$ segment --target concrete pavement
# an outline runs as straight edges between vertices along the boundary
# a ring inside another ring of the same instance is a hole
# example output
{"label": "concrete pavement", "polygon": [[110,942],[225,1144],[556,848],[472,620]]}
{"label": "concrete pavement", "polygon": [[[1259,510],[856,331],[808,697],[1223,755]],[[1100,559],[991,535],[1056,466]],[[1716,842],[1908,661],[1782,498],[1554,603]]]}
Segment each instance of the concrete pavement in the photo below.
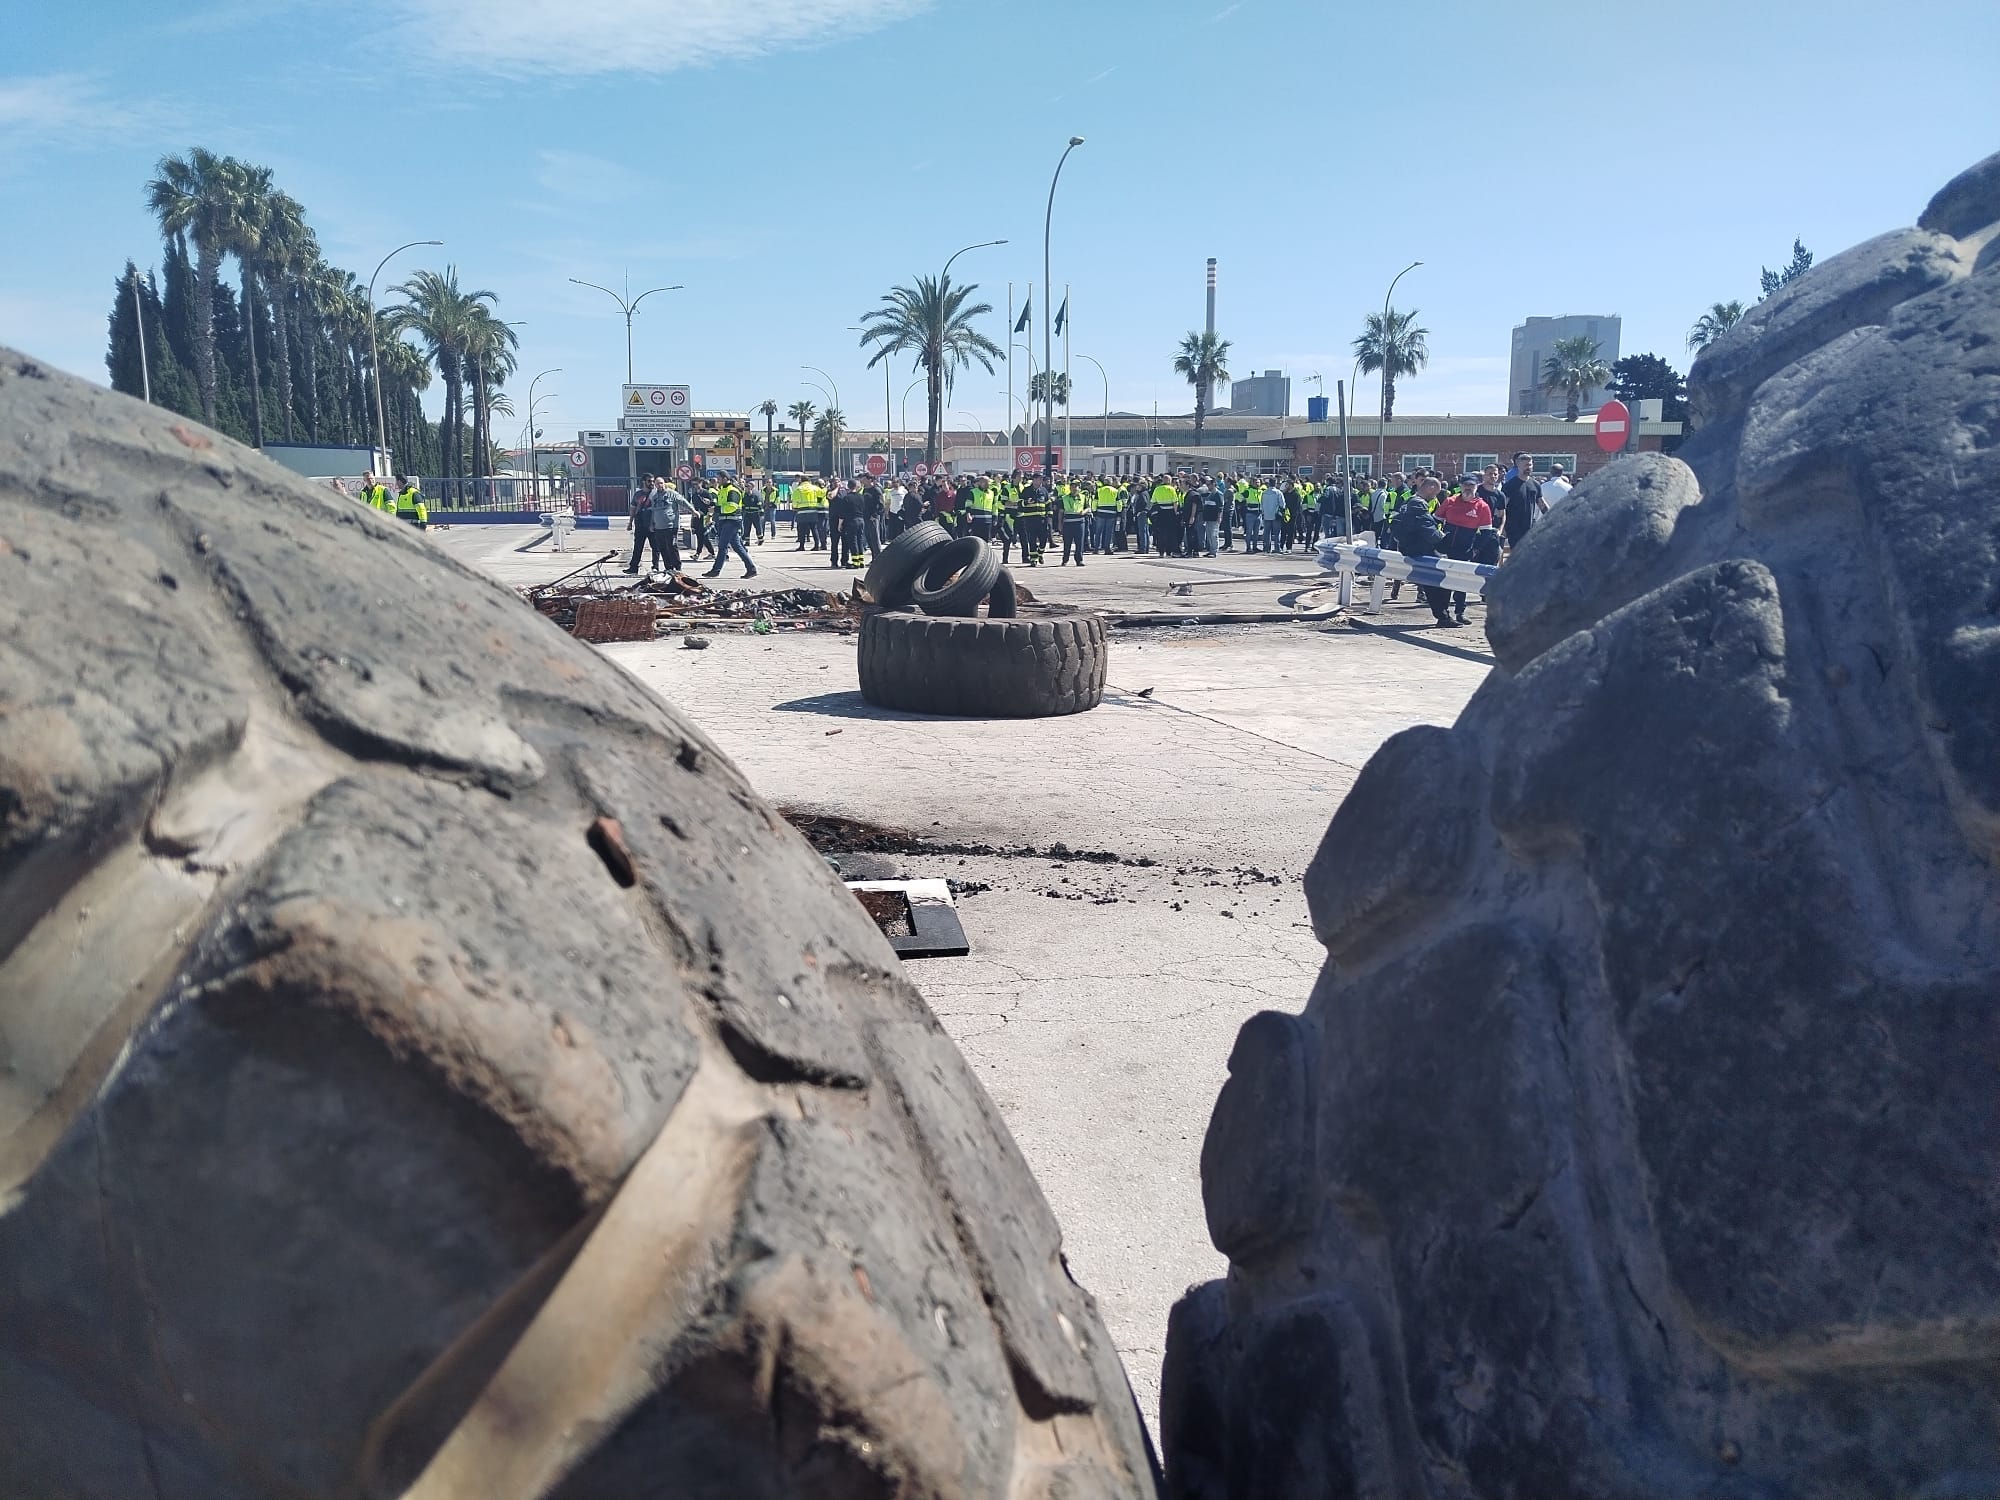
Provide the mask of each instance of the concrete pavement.
{"label": "concrete pavement", "polygon": [[[1324,956],[1307,923],[1300,879],[1334,809],[1375,747],[1404,726],[1452,720],[1491,665],[1478,630],[1430,630],[1428,612],[1411,603],[1389,608],[1371,625],[1178,626],[1114,630],[1105,703],[1086,715],[1035,721],[948,720],[877,710],[858,696],[851,633],[711,631],[708,651],[685,651],[674,638],[602,649],[701,726],[771,801],[788,809],[840,815],[891,830],[902,869],[957,882],[970,957],[911,961],[909,970],[1000,1106],[1057,1214],[1075,1276],[1098,1298],[1149,1420],[1154,1420],[1167,1309],[1187,1285],[1224,1271],[1206,1236],[1197,1175],[1200,1145],[1238,1025],[1261,1008],[1300,1009]],[[1042,600],[1118,611],[1269,609],[1320,584],[1311,556],[1231,555],[1187,561],[1093,556],[1084,568],[1027,570],[1021,576]],[[431,534],[445,550],[509,583],[545,582],[591,555],[515,551],[531,531],[470,528]],[[800,561],[789,540],[756,549],[759,588],[845,588],[853,572]],[[721,586],[743,587],[732,559]],[[962,853],[967,846],[1043,853]]]}

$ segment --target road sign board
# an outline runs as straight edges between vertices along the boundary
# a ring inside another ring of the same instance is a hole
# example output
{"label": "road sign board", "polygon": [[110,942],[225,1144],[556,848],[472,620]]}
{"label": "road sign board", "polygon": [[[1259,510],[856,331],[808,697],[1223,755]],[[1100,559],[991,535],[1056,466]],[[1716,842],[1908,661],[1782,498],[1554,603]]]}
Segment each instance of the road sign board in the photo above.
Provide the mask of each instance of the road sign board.
{"label": "road sign board", "polygon": [[1621,400],[1610,399],[1600,408],[1595,419],[1596,440],[1600,449],[1608,453],[1620,452],[1627,447],[1632,418],[1629,409]]}
{"label": "road sign board", "polygon": [[569,466],[578,469],[582,469],[588,466],[589,456],[586,448],[579,447],[572,449],[569,455]]}
{"label": "road sign board", "polygon": [[928,477],[931,471],[929,465],[922,462],[918,462],[912,466],[912,472],[915,477],[921,478]]}
{"label": "road sign board", "polygon": [[685,385],[640,385],[628,384],[622,387],[620,410],[622,416],[659,415],[688,416],[692,411],[690,386]]}
{"label": "road sign board", "polygon": [[694,470],[691,465],[683,464],[676,468],[676,476],[681,480],[691,480],[694,476]]}
{"label": "road sign board", "polygon": [[634,414],[620,417],[620,429],[627,432],[686,432],[692,429],[692,416],[666,413],[655,414],[648,412],[644,414]]}
{"label": "road sign board", "polygon": [[[1014,467],[1018,470],[1029,470],[1038,471],[1043,467],[1045,450],[1040,447],[1017,447],[1014,451]],[[1060,445],[1053,449],[1054,456],[1053,468],[1060,473],[1064,467],[1064,450]]]}

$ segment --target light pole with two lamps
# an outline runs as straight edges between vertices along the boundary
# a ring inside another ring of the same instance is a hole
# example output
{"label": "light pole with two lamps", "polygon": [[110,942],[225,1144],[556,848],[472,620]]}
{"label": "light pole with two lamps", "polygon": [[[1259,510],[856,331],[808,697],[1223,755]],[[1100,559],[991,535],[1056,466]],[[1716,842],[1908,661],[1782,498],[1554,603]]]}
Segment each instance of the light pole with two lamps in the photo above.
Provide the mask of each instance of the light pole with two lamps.
{"label": "light pole with two lamps", "polygon": [[377,320],[373,295],[375,283],[381,271],[390,259],[408,249],[423,246],[441,246],[443,241],[427,240],[407,243],[396,248],[383,257],[369,279],[367,293],[371,362],[374,372],[377,450],[385,464],[387,460],[386,425],[376,328]]}

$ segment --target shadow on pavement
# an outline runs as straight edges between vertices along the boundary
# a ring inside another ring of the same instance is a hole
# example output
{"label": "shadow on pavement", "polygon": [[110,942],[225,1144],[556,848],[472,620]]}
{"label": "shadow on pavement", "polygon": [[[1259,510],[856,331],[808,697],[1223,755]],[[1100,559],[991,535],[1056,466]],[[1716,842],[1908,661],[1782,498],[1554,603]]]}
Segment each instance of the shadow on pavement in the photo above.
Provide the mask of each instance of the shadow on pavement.
{"label": "shadow on pavement", "polygon": [[920,714],[883,708],[868,703],[858,690],[828,692],[772,704],[772,711],[782,712],[820,714],[833,717],[890,721],[903,720],[919,720],[946,716]]}
{"label": "shadow on pavement", "polygon": [[[1498,663],[1490,651],[1462,646],[1432,636],[1428,633],[1438,627],[1428,624],[1397,625],[1368,623],[1349,617],[1347,628],[1389,637],[1466,661],[1491,666]],[[1472,632],[1474,638],[1482,638],[1479,632]]]}

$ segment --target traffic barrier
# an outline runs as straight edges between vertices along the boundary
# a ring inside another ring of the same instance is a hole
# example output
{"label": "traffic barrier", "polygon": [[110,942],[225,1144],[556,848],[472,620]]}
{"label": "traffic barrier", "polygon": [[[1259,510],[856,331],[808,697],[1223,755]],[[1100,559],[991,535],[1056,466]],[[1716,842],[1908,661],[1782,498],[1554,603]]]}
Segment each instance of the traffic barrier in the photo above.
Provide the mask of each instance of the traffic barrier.
{"label": "traffic barrier", "polygon": [[1344,606],[1351,604],[1352,581],[1357,578],[1367,579],[1369,587],[1368,613],[1379,613],[1381,586],[1384,582],[1409,582],[1415,585],[1446,589],[1471,595],[1482,595],[1486,582],[1498,572],[1497,566],[1435,556],[1409,558],[1397,551],[1340,539],[1329,539],[1317,545],[1322,570],[1340,574],[1339,602]]}

